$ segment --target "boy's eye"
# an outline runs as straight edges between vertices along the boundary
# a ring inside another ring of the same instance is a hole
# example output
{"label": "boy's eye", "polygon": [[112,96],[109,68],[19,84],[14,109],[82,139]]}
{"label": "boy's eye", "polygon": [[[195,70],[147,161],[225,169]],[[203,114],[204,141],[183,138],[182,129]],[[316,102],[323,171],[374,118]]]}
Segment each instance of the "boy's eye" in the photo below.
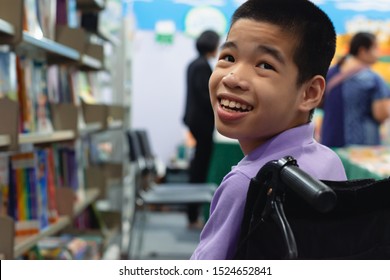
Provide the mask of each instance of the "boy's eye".
{"label": "boy's eye", "polygon": [[270,70],[274,70],[275,68],[271,65],[267,63],[264,62],[264,63],[257,64],[259,65],[257,66],[263,69]]}
{"label": "boy's eye", "polygon": [[231,55],[226,55],[222,57],[221,58],[221,59],[229,62],[234,62],[235,60],[233,56]]}

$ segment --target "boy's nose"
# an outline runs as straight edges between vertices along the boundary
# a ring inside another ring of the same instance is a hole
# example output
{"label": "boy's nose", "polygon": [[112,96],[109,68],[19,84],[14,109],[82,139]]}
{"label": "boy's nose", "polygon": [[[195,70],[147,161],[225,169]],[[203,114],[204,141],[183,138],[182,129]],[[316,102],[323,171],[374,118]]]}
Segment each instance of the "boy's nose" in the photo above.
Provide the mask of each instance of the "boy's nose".
{"label": "boy's nose", "polygon": [[229,73],[223,77],[222,81],[224,85],[230,88],[238,88],[242,90],[247,90],[249,89],[249,85],[248,82],[235,72],[231,72]]}

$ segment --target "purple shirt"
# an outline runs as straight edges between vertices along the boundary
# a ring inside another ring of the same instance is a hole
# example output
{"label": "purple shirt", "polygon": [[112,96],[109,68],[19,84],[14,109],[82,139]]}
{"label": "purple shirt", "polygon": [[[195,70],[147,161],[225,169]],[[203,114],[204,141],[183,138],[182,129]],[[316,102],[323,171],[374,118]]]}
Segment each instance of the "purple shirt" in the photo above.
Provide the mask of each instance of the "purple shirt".
{"label": "purple shirt", "polygon": [[241,223],[245,205],[247,192],[251,178],[255,177],[260,168],[269,161],[276,160],[288,155],[293,156],[297,161],[300,168],[315,178],[339,181],[346,180],[344,168],[338,156],[330,149],[316,142],[313,137],[314,129],[314,125],[311,123],[290,129],[274,137],[253,151],[242,159],[224,178],[215,193],[211,203],[210,216],[200,236],[200,242],[192,256],[191,259],[215,260],[232,259],[234,256],[240,232]]}

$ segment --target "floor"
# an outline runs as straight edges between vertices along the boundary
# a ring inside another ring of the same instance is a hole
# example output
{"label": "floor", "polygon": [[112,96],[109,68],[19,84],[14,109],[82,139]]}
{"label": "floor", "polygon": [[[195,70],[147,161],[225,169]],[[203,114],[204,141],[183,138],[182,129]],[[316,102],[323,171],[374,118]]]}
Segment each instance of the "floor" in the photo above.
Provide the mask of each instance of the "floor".
{"label": "floor", "polygon": [[[146,216],[147,220],[140,248],[138,247],[140,234],[139,221],[134,223],[134,227],[132,230],[130,223],[124,223],[122,231],[122,240],[120,240],[106,252],[104,259],[130,259],[153,260],[186,260],[190,258],[198,243],[201,230],[197,229],[187,229],[187,218],[184,206],[171,206],[168,208],[164,208],[159,211],[148,211]],[[108,191],[106,205],[100,205],[100,208],[109,207],[113,210],[122,211],[123,219],[130,222],[134,212],[133,206],[134,204],[134,192],[131,188],[111,187]],[[126,254],[127,249],[119,249],[122,248],[128,248],[129,241],[128,236],[132,236],[130,253]],[[125,185],[132,186],[131,181]],[[117,208],[112,209],[113,205]]]}
{"label": "floor", "polygon": [[[134,245],[130,255],[132,259],[153,260],[165,259],[166,260],[186,260],[190,258],[199,241],[200,230],[192,229],[187,229],[187,221],[186,214],[181,211],[165,211],[161,212],[155,211],[147,213],[147,222],[145,227],[143,241],[140,250],[138,250],[136,245]],[[139,230],[137,223],[134,232],[134,236],[133,244],[138,244]]]}

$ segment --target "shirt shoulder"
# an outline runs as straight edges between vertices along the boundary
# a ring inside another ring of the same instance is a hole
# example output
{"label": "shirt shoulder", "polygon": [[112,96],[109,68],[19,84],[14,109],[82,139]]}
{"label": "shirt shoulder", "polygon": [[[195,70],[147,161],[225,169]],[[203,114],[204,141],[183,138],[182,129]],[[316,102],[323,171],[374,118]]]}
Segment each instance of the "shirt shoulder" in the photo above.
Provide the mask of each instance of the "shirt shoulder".
{"label": "shirt shoulder", "polygon": [[213,198],[210,209],[210,216],[201,234],[199,244],[190,259],[205,260],[217,260],[232,259],[235,254],[240,231],[250,179],[242,173],[236,170],[232,170],[225,177],[216,191]]}

